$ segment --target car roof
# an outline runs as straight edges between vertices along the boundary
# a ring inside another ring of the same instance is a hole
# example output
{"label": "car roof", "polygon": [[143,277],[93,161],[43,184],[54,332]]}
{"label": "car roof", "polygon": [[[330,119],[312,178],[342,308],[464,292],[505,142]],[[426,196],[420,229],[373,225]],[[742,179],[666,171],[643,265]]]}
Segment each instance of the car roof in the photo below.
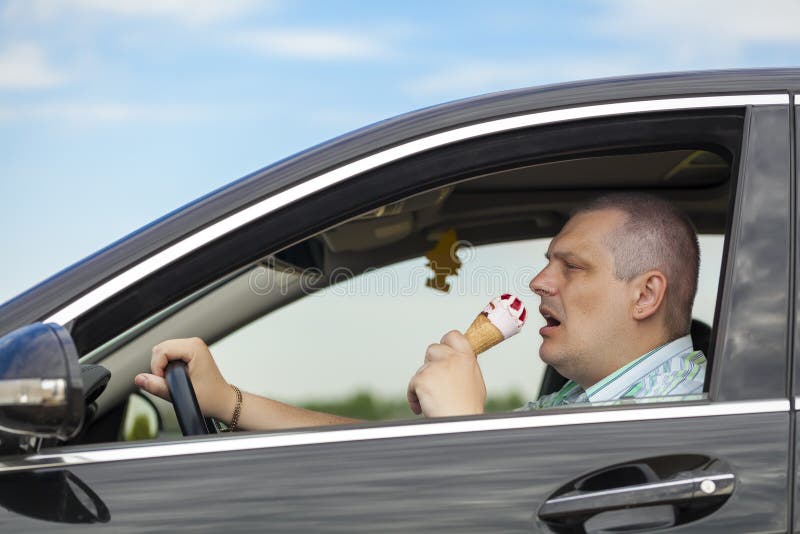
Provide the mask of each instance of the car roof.
{"label": "car roof", "polygon": [[0,306],[0,335],[22,325],[36,321],[110,277],[191,233],[267,196],[300,182],[307,178],[371,153],[424,135],[484,121],[561,107],[662,97],[784,92],[800,90],[800,69],[756,69],[643,75],[582,81],[506,91],[478,96],[421,109],[356,130],[284,159],[232,182],[160,218],[60,272],[15,298]]}

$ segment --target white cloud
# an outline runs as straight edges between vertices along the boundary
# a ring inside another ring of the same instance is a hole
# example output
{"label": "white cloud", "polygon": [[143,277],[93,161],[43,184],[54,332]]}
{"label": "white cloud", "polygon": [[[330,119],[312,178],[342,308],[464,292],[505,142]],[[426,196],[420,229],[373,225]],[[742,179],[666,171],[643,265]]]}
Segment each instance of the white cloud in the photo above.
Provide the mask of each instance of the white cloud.
{"label": "white cloud", "polygon": [[296,28],[292,29],[265,29],[257,31],[243,31],[234,36],[234,42],[257,52],[270,56],[315,60],[349,60],[374,59],[388,56],[388,51],[382,43],[372,37],[325,29]]}
{"label": "white cloud", "polygon": [[767,3],[724,0],[671,0],[667,2],[657,2],[646,0],[603,0],[605,12],[595,17],[590,26],[595,33],[612,36],[621,40],[632,37],[645,44],[671,50],[673,59],[681,63],[735,60],[745,47],[762,44],[800,44],[800,31],[797,26],[800,19],[800,3],[796,0],[774,0]]}
{"label": "white cloud", "polygon": [[699,2],[692,0],[672,0],[668,2],[654,2],[647,0],[616,0],[605,2],[609,13],[597,20],[598,26],[606,28],[608,32],[646,35],[656,31],[660,34],[669,33],[676,37],[693,34],[706,39],[718,38],[743,42],[800,42],[797,23],[800,18],[800,3],[796,0],[775,0],[765,3],[723,0],[706,0]]}
{"label": "white cloud", "polygon": [[583,57],[581,58],[565,58],[557,60],[542,60],[494,61],[484,60],[458,64],[432,74],[415,79],[406,85],[405,89],[414,96],[449,98],[458,98],[496,91],[533,86],[551,83],[630,74],[643,71],[641,61],[631,57],[617,58],[604,57],[600,58]]}
{"label": "white cloud", "polygon": [[62,85],[66,80],[66,76],[48,63],[41,48],[31,43],[13,43],[0,52],[0,89],[42,89]]}
{"label": "white cloud", "polygon": [[207,118],[211,115],[208,110],[184,106],[167,104],[147,105],[106,102],[67,102],[61,102],[37,104],[22,106],[0,106],[0,122],[40,120],[51,122],[64,122],[88,125],[103,123],[144,122],[156,123],[175,122],[182,122]]}
{"label": "white cloud", "polygon": [[[644,73],[765,66],[773,66],[785,60],[787,52],[775,60],[771,54],[755,53],[759,48],[772,46],[771,50],[797,50],[800,45],[800,0],[775,0],[769,3],[746,2],[742,0],[673,0],[662,2],[647,0],[595,0],[595,8],[591,18],[582,19],[580,31],[588,34],[588,39],[596,44],[583,55],[572,55],[556,50],[514,61],[485,59],[458,63],[410,81],[404,88],[412,95],[425,97],[454,98],[518,87],[535,86],[549,83]],[[608,38],[611,42],[597,41],[598,36]]]}
{"label": "white cloud", "polygon": [[237,19],[254,10],[274,7],[276,1],[238,0],[201,1],[193,0],[15,0],[7,4],[5,12],[7,17],[15,18],[28,17],[40,20],[52,21],[67,13],[83,12],[131,18],[167,19],[189,25],[206,24],[228,19]]}

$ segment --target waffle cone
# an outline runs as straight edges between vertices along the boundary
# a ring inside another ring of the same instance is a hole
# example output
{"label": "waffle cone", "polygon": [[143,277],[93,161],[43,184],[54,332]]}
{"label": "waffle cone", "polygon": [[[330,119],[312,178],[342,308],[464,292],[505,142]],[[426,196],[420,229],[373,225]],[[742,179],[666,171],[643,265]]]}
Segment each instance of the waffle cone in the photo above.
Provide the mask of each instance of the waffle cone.
{"label": "waffle cone", "polygon": [[481,312],[477,316],[464,334],[468,340],[476,356],[504,340],[504,336],[500,330]]}

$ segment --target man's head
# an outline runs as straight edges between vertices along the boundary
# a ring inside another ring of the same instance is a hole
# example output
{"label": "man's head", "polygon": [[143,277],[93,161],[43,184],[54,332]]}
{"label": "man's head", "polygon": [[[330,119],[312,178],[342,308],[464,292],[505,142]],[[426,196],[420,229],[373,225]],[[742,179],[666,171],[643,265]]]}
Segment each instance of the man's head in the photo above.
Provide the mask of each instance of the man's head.
{"label": "man's head", "polygon": [[643,194],[613,194],[598,199],[578,210],[551,243],[547,253],[548,264],[531,282],[531,288],[543,298],[540,310],[548,322],[540,332],[543,338],[540,354],[543,360],[557,368],[561,373],[587,386],[609,374],[626,363],[659,345],[688,333],[691,321],[691,309],[696,291],[699,265],[699,249],[696,234],[689,220],[666,201]]}

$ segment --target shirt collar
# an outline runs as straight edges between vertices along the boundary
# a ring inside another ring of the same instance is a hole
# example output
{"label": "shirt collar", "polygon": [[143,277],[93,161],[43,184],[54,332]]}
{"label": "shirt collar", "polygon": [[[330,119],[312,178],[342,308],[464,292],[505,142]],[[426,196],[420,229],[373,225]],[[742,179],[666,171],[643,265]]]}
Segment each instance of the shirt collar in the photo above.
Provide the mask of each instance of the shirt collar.
{"label": "shirt collar", "polygon": [[636,382],[662,365],[668,360],[693,348],[691,337],[686,335],[654,349],[619,369],[590,387],[585,392],[590,402],[602,402],[617,399]]}

